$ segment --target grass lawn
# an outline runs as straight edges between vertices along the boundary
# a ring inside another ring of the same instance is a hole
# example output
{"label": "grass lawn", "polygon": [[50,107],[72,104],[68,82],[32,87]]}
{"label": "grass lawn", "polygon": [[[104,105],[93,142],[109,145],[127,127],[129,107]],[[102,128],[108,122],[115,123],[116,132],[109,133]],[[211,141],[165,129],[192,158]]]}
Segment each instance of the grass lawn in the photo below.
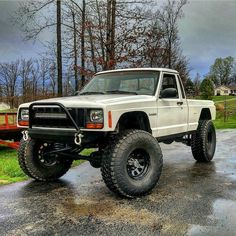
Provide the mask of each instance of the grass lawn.
{"label": "grass lawn", "polygon": [[[235,128],[236,130],[236,97],[234,96],[228,96],[227,99],[226,103],[228,108],[227,110],[230,114],[227,117],[227,119],[225,123],[224,120],[224,110],[220,109],[217,110],[216,121],[215,119],[214,123],[216,127],[216,128],[220,129]],[[224,108],[224,100],[223,101],[222,99],[222,103],[219,99],[218,102],[216,105],[217,107],[221,107],[220,106]],[[234,100],[228,100],[228,97],[235,98]],[[223,97],[223,100],[224,98],[224,96],[214,96],[217,97]]]}
{"label": "grass lawn", "polygon": [[228,95],[230,96],[214,96],[212,100],[215,102],[219,102],[220,101],[224,102],[225,98],[226,97],[226,100],[231,99],[236,99],[236,96],[234,96]]}
{"label": "grass lawn", "polygon": [[0,146],[0,185],[12,183],[24,180],[28,179],[27,178],[27,177],[20,168],[18,164],[17,157],[17,153],[15,150],[3,147],[4,146]]}
{"label": "grass lawn", "polygon": [[[17,158],[17,151],[1,146],[0,147],[0,185],[3,185],[21,181],[26,180],[30,177],[26,176],[20,168]],[[83,162],[85,162],[82,160],[76,160],[78,161],[74,161],[72,167],[73,167],[77,166]],[[80,154],[87,155],[88,155],[93,151],[88,149],[84,151]]]}
{"label": "grass lawn", "polygon": [[226,122],[224,122],[224,117],[222,115],[218,115],[217,113],[217,117],[215,121],[214,122],[216,128],[219,129],[236,129],[236,114],[233,115],[228,118]]}

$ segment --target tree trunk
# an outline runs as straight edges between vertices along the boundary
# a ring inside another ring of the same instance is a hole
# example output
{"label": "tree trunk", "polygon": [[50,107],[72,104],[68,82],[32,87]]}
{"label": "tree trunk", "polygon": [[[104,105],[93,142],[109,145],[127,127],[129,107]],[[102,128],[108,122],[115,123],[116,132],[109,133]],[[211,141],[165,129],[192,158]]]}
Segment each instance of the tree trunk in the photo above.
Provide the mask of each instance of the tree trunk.
{"label": "tree trunk", "polygon": [[85,18],[86,14],[85,9],[86,11],[86,5],[85,0],[83,0],[82,11],[82,21],[81,38],[81,86],[82,88],[85,84],[85,77],[84,73],[85,67]]}
{"label": "tree trunk", "polygon": [[169,69],[172,69],[172,43],[170,38],[169,42],[168,55],[168,65]]}
{"label": "tree trunk", "polygon": [[74,57],[74,74],[75,86],[75,90],[76,92],[79,88],[78,87],[78,64],[77,59],[78,55],[77,48],[77,43],[76,26],[75,17],[75,13],[76,12],[72,11],[73,28],[73,35],[74,39],[73,41]]}
{"label": "tree trunk", "polygon": [[106,24],[107,28],[106,31],[106,66],[105,68],[106,70],[109,69],[110,54],[111,40],[111,36],[110,38],[111,32],[111,6],[112,0],[107,0],[107,20]]}
{"label": "tree trunk", "polygon": [[97,64],[95,56],[94,45],[93,35],[92,32],[91,27],[88,28],[89,40],[90,38],[91,53],[92,61],[94,69],[94,72],[97,73]]}
{"label": "tree trunk", "polygon": [[61,36],[61,0],[57,0],[57,65],[58,87],[58,96],[62,96],[62,60],[61,43],[62,43]]}
{"label": "tree trunk", "polygon": [[111,38],[110,42],[111,40],[110,47],[110,69],[114,69],[115,67],[115,29],[116,23],[115,25],[116,17],[116,0],[112,0],[112,10],[111,14],[112,12],[111,19]]}
{"label": "tree trunk", "polygon": [[106,47],[106,69],[114,69],[115,65],[115,29],[116,11],[116,0],[107,0],[107,28]]}
{"label": "tree trunk", "polygon": [[98,17],[99,28],[100,38],[100,42],[102,54],[102,67],[104,71],[106,67],[105,49],[104,46],[104,39],[102,31],[102,20],[99,6],[98,1],[99,0],[96,0],[96,4]]}

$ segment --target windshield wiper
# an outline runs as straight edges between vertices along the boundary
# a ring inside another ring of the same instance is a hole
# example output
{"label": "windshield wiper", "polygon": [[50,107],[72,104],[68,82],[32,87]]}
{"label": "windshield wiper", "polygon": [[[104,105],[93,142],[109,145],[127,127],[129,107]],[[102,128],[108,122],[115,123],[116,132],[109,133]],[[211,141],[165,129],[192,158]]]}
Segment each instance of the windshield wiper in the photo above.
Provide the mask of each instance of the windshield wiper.
{"label": "windshield wiper", "polygon": [[89,91],[87,92],[83,92],[78,95],[87,95],[100,94],[106,94],[103,92],[97,92],[93,91]]}
{"label": "windshield wiper", "polygon": [[117,94],[131,94],[138,95],[138,93],[130,91],[126,91],[116,90],[109,90],[111,91],[106,91],[106,93]]}

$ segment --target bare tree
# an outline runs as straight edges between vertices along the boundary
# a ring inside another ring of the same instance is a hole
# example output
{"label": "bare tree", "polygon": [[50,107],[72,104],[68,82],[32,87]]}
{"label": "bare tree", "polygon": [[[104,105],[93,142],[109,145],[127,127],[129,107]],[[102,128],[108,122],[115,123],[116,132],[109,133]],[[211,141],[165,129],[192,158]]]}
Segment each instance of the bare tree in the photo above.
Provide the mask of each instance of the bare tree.
{"label": "bare tree", "polygon": [[58,86],[58,96],[62,96],[63,91],[62,90],[62,47],[61,30],[61,0],[56,0],[57,2],[57,21],[56,25],[57,31],[57,66]]}
{"label": "bare tree", "polygon": [[56,92],[56,66],[55,62],[51,64],[49,70],[49,74],[50,84],[52,91],[52,96],[55,96]]}
{"label": "bare tree", "polygon": [[106,28],[107,26],[106,33],[106,69],[114,69],[115,65],[115,35],[116,27],[115,29],[116,15],[116,0],[107,0],[107,15]]}
{"label": "bare tree", "polygon": [[[56,0],[56,6],[55,4],[55,0],[40,0],[36,1],[28,1],[20,2],[19,8],[13,20],[20,25],[20,29],[25,33],[25,40],[35,39],[45,30],[51,28],[51,26],[54,30],[56,25],[57,47],[57,72],[58,84],[57,82],[58,88],[58,96],[62,96],[62,64],[61,41],[62,43],[61,36],[61,0]],[[49,9],[55,9],[54,12],[56,12],[56,17],[52,17],[54,16],[44,9]]]}
{"label": "bare tree", "polygon": [[32,59],[29,60],[23,59],[20,62],[19,74],[19,78],[21,86],[21,92],[23,99],[22,101],[25,102],[30,101],[30,97],[29,97],[31,93],[30,88],[30,82],[32,75],[33,63]]}
{"label": "bare tree", "polygon": [[32,100],[36,100],[39,92],[39,88],[40,74],[40,65],[37,59],[36,61],[35,59],[34,64],[34,65],[32,69],[32,73],[31,86],[32,96]]}
{"label": "bare tree", "polygon": [[4,63],[0,64],[0,81],[2,89],[3,94],[7,97],[9,103],[11,108],[14,108],[14,104],[17,87],[17,83],[19,72],[20,61],[18,60],[19,61],[8,63]]}
{"label": "bare tree", "polygon": [[[62,69],[67,67],[73,71],[74,83],[76,89],[83,87],[86,82],[95,72],[102,70],[129,67],[143,67],[147,66],[156,67],[169,67],[179,70],[184,82],[188,77],[188,61],[182,54],[178,29],[178,21],[183,15],[183,8],[187,0],[169,0],[163,4],[161,8],[154,4],[152,0],[131,0],[127,1],[121,0],[70,0],[66,1],[56,0],[39,0],[23,2],[20,9],[17,20],[22,23],[22,28],[26,34],[27,39],[37,38],[41,32],[49,28],[53,30],[57,33],[56,49],[51,54],[46,55],[47,65],[53,65],[49,69],[39,62],[39,65],[44,67],[44,72],[39,71],[40,79],[37,86],[42,86],[42,94],[46,94],[45,85],[49,80],[51,89],[55,95],[55,86],[57,86],[58,94],[62,96],[62,85],[68,82],[68,76],[63,79]],[[47,16],[46,8],[49,8],[51,13]],[[57,67],[55,68],[55,58],[57,58]],[[56,80],[55,69],[58,75]],[[55,46],[52,43],[50,47]]]}
{"label": "bare tree", "polygon": [[169,68],[173,68],[175,65],[174,60],[175,62],[175,56],[177,53],[179,45],[178,24],[178,20],[182,18],[183,16],[183,8],[186,4],[188,0],[182,0],[178,1],[174,0],[168,0],[166,4],[160,9],[157,12],[156,16],[158,21],[159,29],[163,36],[164,47],[165,51],[166,63]]}
{"label": "bare tree", "polygon": [[194,88],[195,94],[195,96],[199,96],[200,94],[200,88],[201,82],[201,78],[199,73],[197,73],[193,81]]}
{"label": "bare tree", "polygon": [[41,58],[40,58],[39,62],[40,70],[39,70],[41,83],[42,93],[43,98],[46,94],[45,95],[46,90],[45,87],[46,89],[46,85],[48,78],[48,72],[47,59],[43,57]]}

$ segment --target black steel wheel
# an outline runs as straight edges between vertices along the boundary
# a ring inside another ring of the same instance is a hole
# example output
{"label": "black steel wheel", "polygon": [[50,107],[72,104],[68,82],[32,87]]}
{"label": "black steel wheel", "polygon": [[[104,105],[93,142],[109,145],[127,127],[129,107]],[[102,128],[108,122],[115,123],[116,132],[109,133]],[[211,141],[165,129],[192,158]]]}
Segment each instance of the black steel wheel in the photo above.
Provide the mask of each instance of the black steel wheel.
{"label": "black steel wheel", "polygon": [[129,155],[127,163],[127,171],[129,176],[134,179],[139,179],[144,177],[148,171],[150,164],[150,157],[148,153],[143,149],[136,149]]}

